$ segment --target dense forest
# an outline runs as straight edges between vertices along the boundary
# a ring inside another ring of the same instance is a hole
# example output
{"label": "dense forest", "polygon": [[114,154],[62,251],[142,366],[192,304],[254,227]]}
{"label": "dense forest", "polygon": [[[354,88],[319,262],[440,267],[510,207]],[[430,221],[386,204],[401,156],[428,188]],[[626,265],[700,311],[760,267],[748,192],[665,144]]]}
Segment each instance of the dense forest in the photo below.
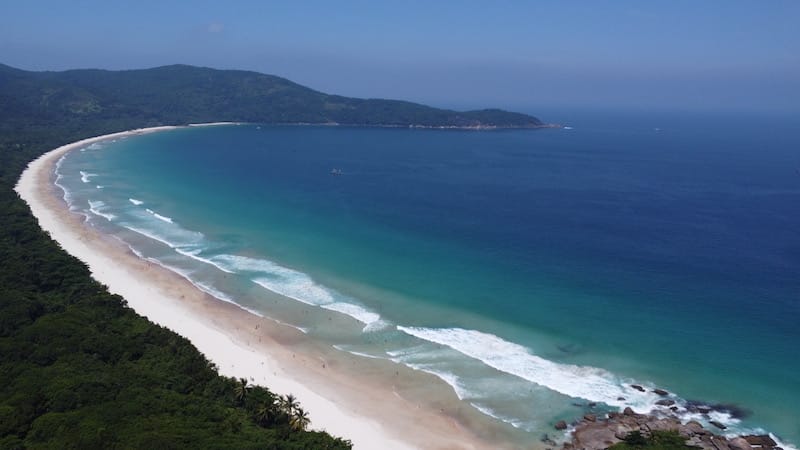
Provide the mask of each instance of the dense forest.
{"label": "dense forest", "polygon": [[11,124],[35,122],[41,124],[57,121],[116,120],[121,124],[125,120],[143,124],[225,121],[271,123],[333,123],[349,125],[392,126],[533,128],[545,126],[539,119],[528,115],[493,109],[462,112],[434,108],[405,101],[378,99],[359,99],[321,93],[279,77],[253,72],[215,69],[176,65],[140,70],[115,71],[97,70],[73,70],[61,72],[36,72],[24,71],[0,64],[0,122]]}

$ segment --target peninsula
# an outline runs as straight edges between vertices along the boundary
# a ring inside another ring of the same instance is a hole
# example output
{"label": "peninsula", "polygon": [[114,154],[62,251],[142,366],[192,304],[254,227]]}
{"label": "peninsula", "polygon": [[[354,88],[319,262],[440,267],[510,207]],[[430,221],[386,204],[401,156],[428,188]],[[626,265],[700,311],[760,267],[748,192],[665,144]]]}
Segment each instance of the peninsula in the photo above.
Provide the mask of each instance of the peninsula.
{"label": "peninsula", "polygon": [[112,71],[102,70],[72,70],[61,72],[29,72],[0,64],[0,96],[5,106],[0,112],[0,120],[9,125],[21,120],[43,124],[66,120],[118,123],[131,119],[144,126],[224,121],[281,124],[328,124],[368,126],[479,129],[553,127],[532,116],[495,109],[486,109],[462,112],[436,108],[405,101],[381,99],[360,99],[322,93],[280,77],[247,71],[221,70],[183,65],[173,65],[141,70]]}

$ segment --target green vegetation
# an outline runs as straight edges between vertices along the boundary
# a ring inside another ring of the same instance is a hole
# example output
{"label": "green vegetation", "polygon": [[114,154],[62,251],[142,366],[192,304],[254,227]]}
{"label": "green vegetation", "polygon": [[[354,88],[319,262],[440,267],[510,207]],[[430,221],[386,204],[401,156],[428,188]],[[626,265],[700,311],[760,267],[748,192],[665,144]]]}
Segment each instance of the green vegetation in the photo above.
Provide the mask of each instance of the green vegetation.
{"label": "green vegetation", "polygon": [[148,125],[222,121],[272,123],[336,123],[350,125],[396,126],[536,128],[544,125],[536,117],[494,109],[462,112],[434,108],[409,102],[379,99],[357,99],[321,93],[279,77],[246,71],[219,70],[180,65],[167,66],[143,70],[115,71],[93,70],[74,70],[62,72],[28,72],[0,65],[0,104],[4,105],[0,117],[1,121],[34,120],[42,125],[56,120],[79,121],[91,120],[116,121],[134,120]]}
{"label": "green vegetation", "polygon": [[688,449],[696,450],[696,448],[686,444],[686,439],[680,435],[677,431],[653,431],[651,435],[646,437],[637,430],[628,434],[623,441],[609,447],[609,450],[690,450]]}

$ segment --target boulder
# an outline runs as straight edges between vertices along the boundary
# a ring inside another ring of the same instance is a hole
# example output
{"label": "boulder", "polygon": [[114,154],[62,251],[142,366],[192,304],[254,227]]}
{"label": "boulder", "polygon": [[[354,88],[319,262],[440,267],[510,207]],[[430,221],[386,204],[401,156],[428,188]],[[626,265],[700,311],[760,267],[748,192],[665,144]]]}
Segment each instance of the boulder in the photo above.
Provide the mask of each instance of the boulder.
{"label": "boulder", "polygon": [[596,415],[592,414],[587,414],[583,416],[584,420],[591,422],[595,422],[596,420]]}
{"label": "boulder", "polygon": [[736,437],[729,440],[728,444],[731,450],[752,450],[752,446],[747,440],[742,437]]}
{"label": "boulder", "polygon": [[776,447],[777,443],[768,435],[749,435],[743,437],[752,446],[759,446],[763,449],[771,449]]}
{"label": "boulder", "polygon": [[726,438],[719,436],[712,436],[711,441],[711,442],[717,450],[731,450]]}
{"label": "boulder", "polygon": [[623,414],[626,416],[634,416],[635,414],[633,410],[629,407],[627,407],[623,410]]}
{"label": "boulder", "polygon": [[556,430],[565,430],[567,427],[567,423],[563,420],[559,420],[554,426]]}
{"label": "boulder", "polygon": [[634,384],[632,384],[631,387],[641,392],[646,392],[646,391],[642,386]]}
{"label": "boulder", "polygon": [[688,446],[701,448],[707,450],[711,450],[712,448],[716,450],[716,448],[708,442],[703,440],[698,436],[692,436],[685,442]]}
{"label": "boulder", "polygon": [[666,396],[670,393],[662,389],[657,388],[653,390],[653,392],[660,396]]}
{"label": "boulder", "polygon": [[692,433],[695,434],[702,434],[706,431],[703,426],[698,422],[693,420],[688,422],[683,426],[687,429]]}
{"label": "boulder", "polygon": [[668,406],[666,407],[673,406],[675,403],[675,401],[671,399],[664,399],[657,401],[656,404],[662,406]]}

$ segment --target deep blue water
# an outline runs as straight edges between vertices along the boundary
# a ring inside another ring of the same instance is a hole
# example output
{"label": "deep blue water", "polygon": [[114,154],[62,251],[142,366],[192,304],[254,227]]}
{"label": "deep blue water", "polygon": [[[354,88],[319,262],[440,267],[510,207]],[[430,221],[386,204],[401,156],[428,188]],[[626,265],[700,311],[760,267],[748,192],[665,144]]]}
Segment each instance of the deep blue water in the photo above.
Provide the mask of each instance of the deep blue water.
{"label": "deep blue water", "polygon": [[[797,122],[792,118],[662,114],[563,114],[558,119],[573,129],[485,132],[332,127],[240,126],[180,129],[103,145],[101,150],[75,153],[63,162],[63,183],[82,206],[98,200],[111,221],[89,215],[108,231],[137,229],[210,262],[190,275],[258,311],[259,300],[245,287],[255,282],[283,295],[318,305],[355,304],[364,324],[380,316],[383,325],[343,338],[342,347],[384,357],[440,374],[471,404],[531,432],[549,430],[553,419],[578,416],[575,398],[648,409],[656,397],[637,398],[627,385],[633,381],[667,388],[681,399],[738,405],[752,413],[737,425],[728,415],[718,416],[741,429],[765,428],[794,443],[800,442],[797,407],[800,402],[800,231],[800,143]],[[199,263],[155,242],[156,257],[179,264]],[[227,285],[213,273],[221,267],[243,277],[238,285]],[[172,224],[143,213],[143,208],[173,219]],[[79,181],[78,169],[95,175],[88,184]],[[532,413],[530,405],[544,402],[552,406]],[[518,392],[531,387],[529,397]]]}

